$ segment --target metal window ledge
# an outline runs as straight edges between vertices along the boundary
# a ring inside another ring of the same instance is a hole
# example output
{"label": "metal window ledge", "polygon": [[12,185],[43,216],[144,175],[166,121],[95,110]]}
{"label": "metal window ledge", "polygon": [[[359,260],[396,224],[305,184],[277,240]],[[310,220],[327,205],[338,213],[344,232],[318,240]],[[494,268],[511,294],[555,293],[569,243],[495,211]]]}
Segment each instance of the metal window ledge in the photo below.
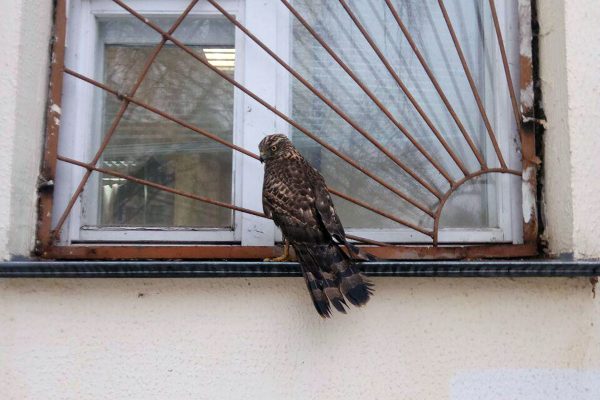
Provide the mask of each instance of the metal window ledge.
{"label": "metal window ledge", "polygon": [[[147,278],[193,278],[216,277],[293,277],[300,276],[300,270],[297,263],[207,261],[9,261],[0,263],[0,278],[113,278],[117,277],[130,278],[140,277]],[[592,261],[545,260],[442,261],[387,261],[362,263],[361,267],[368,276],[424,277],[591,277],[600,275],[600,260]]]}

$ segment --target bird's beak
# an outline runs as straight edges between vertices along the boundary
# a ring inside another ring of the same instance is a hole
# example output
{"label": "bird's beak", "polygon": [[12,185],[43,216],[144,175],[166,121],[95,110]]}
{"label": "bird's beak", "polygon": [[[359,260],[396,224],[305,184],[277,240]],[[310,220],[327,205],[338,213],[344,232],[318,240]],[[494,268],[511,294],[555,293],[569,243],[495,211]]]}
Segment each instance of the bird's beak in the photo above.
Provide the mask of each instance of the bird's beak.
{"label": "bird's beak", "polygon": [[259,157],[259,161],[262,163],[264,163],[265,160],[263,156],[263,153],[261,152]]}

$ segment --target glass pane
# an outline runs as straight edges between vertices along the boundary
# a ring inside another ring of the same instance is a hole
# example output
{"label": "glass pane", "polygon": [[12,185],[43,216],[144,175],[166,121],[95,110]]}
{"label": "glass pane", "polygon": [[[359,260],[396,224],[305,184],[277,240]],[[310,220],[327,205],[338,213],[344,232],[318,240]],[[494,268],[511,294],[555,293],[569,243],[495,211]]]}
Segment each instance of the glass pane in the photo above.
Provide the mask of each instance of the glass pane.
{"label": "glass pane", "polygon": [[[228,203],[233,203],[232,178],[232,150],[140,107],[130,105],[104,154],[102,162],[104,167],[167,186]],[[162,49],[135,95],[137,99],[188,123],[206,130],[228,141],[233,139],[233,87],[212,71],[177,47],[167,45]],[[100,226],[228,228],[233,227],[233,213],[229,210],[103,175],[100,181],[98,222]],[[127,18],[99,21],[103,55],[102,74],[106,83],[110,86],[129,93],[154,48],[157,38],[139,22]],[[192,44],[190,47],[210,60],[212,64],[231,75],[235,69],[234,31],[231,24],[223,18],[210,17],[204,18],[189,17],[173,35]],[[104,96],[100,121],[102,132],[108,129],[121,107],[121,102],[113,96]],[[173,19],[161,19],[160,23],[166,30],[173,23]]]}
{"label": "glass pane", "polygon": [[[322,37],[399,121],[454,180],[464,176],[457,165],[439,142],[339,3],[325,0],[296,0],[292,3]],[[308,80],[425,181],[442,193],[449,189],[448,182],[338,65],[324,49],[293,16],[291,54],[293,66]],[[398,0],[393,2],[466,129],[491,167],[497,165],[477,107],[436,0]],[[479,170],[479,164],[436,91],[383,0],[356,0],[347,2],[412,94],[470,172]],[[434,210],[439,201],[433,194],[383,154],[299,82],[293,79],[291,85],[293,118],[327,142],[429,209]],[[341,160],[295,129],[292,139],[314,166],[321,171],[331,186],[421,226],[431,228],[432,218]],[[481,0],[446,2],[481,95],[485,98],[489,52],[486,46],[485,29],[490,19],[484,18]],[[497,224],[495,204],[495,178],[470,187],[467,195],[460,193],[461,201],[450,202],[444,211],[449,227],[491,227]],[[398,224],[337,198],[336,203],[345,226],[353,228],[399,228]],[[462,213],[465,207],[475,212]]]}

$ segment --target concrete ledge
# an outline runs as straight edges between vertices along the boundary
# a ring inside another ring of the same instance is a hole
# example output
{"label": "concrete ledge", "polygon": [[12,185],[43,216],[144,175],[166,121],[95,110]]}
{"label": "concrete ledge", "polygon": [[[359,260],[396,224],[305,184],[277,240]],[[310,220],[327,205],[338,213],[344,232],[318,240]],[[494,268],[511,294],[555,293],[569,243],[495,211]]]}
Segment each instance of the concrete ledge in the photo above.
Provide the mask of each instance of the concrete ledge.
{"label": "concrete ledge", "polygon": [[[171,278],[247,277],[267,277],[300,276],[300,271],[297,263],[234,262],[220,261],[14,261],[12,262],[0,262],[0,278],[46,277],[51,278]],[[370,262],[361,264],[363,271],[370,276],[423,277],[585,277],[600,276],[600,260],[594,261],[531,260],[509,261],[494,260],[496,261],[430,261],[416,262],[412,261]]]}

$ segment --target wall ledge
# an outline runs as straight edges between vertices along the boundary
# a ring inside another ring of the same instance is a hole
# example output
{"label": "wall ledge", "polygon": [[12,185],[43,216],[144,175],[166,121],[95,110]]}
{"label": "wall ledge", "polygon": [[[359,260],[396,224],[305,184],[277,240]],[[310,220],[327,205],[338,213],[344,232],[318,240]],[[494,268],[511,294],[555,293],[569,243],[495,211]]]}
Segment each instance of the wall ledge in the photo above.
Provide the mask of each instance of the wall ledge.
{"label": "wall ledge", "polygon": [[[164,278],[254,277],[297,277],[301,276],[299,267],[297,263],[209,261],[7,261],[0,263],[0,278]],[[573,261],[545,259],[533,260],[437,261],[387,261],[362,263],[361,267],[368,276],[414,277],[507,277],[511,278],[522,277],[589,277],[600,276],[600,260]]]}

